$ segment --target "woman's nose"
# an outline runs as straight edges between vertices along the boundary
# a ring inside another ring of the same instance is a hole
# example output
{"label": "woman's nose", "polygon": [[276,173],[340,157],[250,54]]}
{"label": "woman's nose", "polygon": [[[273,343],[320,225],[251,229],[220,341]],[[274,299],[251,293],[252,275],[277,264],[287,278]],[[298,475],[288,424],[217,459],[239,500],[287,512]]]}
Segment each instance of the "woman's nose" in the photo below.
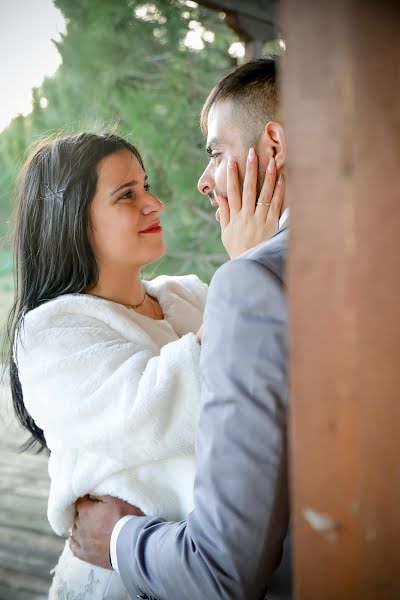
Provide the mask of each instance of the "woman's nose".
{"label": "woman's nose", "polygon": [[149,214],[153,212],[161,212],[164,208],[164,204],[156,197],[151,194],[149,194],[144,203],[142,210],[143,214]]}

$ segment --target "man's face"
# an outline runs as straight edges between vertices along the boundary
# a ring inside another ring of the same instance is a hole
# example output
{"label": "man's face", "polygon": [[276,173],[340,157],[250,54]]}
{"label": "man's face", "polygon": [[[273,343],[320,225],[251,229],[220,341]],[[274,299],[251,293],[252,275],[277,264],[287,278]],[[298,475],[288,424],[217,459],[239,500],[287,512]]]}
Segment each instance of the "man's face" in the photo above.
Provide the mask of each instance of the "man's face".
{"label": "man's face", "polygon": [[213,206],[219,206],[215,200],[216,195],[227,197],[227,164],[229,155],[238,163],[240,182],[243,182],[247,157],[249,148],[244,133],[245,124],[241,123],[234,119],[231,102],[224,101],[212,105],[208,117],[207,153],[211,156],[209,162],[198,182],[198,188],[200,192],[208,196]]}

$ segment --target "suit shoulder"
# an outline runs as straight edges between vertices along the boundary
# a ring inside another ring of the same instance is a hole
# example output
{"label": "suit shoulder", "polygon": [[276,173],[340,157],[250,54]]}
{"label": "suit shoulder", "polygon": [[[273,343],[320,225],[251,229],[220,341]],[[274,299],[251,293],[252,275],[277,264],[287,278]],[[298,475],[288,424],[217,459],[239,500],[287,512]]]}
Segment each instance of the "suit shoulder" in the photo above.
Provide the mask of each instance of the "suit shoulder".
{"label": "suit shoulder", "polygon": [[240,256],[240,258],[248,260],[253,260],[263,265],[273,272],[279,279],[284,280],[285,276],[289,229],[283,229],[273,236]]}
{"label": "suit shoulder", "polygon": [[209,290],[208,303],[221,305],[221,302],[226,304],[226,310],[233,311],[236,306],[240,311],[242,307],[272,306],[281,306],[284,312],[286,308],[285,290],[283,282],[276,273],[265,264],[247,257],[242,259],[240,257],[225,264],[217,270],[211,282]]}
{"label": "suit shoulder", "polygon": [[253,279],[270,279],[275,280],[280,283],[280,279],[270,266],[254,257],[242,256],[223,264],[216,272],[213,277],[210,286],[210,288],[218,282],[225,279],[229,280],[233,283],[237,283],[249,281]]}

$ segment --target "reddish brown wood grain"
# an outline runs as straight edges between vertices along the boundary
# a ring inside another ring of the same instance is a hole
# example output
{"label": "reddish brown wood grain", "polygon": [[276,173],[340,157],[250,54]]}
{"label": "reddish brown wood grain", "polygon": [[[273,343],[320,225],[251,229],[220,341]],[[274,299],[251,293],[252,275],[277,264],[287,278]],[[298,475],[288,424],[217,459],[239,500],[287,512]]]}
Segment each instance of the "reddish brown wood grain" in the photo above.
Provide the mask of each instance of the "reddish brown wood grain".
{"label": "reddish brown wood grain", "polygon": [[288,138],[288,191],[292,208],[288,280],[290,309],[291,453],[292,499],[294,516],[296,600],[400,600],[400,3],[354,0],[338,1],[284,0],[282,13],[283,33],[287,48],[283,66],[284,119]]}

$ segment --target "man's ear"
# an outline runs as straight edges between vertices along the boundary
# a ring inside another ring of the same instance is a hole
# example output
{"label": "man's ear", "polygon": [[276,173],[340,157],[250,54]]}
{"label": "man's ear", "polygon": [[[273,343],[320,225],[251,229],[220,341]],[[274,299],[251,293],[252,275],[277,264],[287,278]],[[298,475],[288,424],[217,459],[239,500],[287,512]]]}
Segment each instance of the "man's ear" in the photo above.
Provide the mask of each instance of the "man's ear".
{"label": "man's ear", "polygon": [[284,167],[286,160],[286,148],[284,131],[282,126],[279,122],[271,121],[266,124],[264,132],[265,133],[267,145],[271,148],[276,163],[276,167],[278,171]]}

